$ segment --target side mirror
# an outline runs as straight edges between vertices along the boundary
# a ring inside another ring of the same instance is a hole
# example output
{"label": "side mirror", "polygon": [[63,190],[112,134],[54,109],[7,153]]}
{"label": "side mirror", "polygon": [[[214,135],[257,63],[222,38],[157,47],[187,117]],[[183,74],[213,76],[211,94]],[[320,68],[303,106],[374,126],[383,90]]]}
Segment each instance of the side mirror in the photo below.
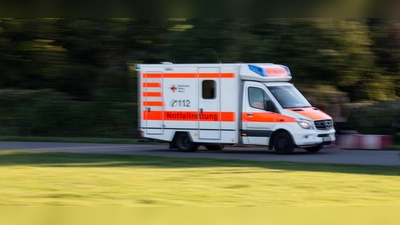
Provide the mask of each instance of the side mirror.
{"label": "side mirror", "polygon": [[265,105],[265,107],[264,107],[266,111],[276,112],[275,106],[274,105],[272,101],[270,100],[266,100]]}

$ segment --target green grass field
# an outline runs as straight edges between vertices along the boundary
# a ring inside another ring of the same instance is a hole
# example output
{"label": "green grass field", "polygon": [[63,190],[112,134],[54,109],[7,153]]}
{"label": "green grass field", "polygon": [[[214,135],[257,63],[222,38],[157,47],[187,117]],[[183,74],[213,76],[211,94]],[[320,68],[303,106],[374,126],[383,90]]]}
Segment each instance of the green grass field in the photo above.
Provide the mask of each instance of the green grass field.
{"label": "green grass field", "polygon": [[18,151],[0,151],[0,161],[1,171],[0,178],[0,206],[208,206],[400,206],[400,167],[364,166],[317,164],[274,162],[255,162],[235,160],[195,159],[140,156],[59,153],[37,153]]}

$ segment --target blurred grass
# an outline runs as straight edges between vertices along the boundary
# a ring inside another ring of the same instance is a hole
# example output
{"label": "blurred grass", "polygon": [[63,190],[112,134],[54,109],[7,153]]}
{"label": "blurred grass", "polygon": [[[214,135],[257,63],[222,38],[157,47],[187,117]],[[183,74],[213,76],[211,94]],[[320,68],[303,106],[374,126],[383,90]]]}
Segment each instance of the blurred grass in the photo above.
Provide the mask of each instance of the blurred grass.
{"label": "blurred grass", "polygon": [[397,189],[400,185],[400,168],[379,166],[345,165],[315,164],[278,162],[256,162],[233,160],[170,158],[166,157],[103,155],[59,153],[37,153],[18,151],[0,151],[0,164],[2,171],[0,175],[0,206],[133,206],[137,207],[152,206],[309,206],[399,206],[400,193]]}

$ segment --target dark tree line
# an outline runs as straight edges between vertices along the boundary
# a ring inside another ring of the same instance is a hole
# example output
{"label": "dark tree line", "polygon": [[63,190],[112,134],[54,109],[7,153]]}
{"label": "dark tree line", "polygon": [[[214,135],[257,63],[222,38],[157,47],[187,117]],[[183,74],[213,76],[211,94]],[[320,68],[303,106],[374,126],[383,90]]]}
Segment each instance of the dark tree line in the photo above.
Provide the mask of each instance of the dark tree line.
{"label": "dark tree line", "polygon": [[256,20],[190,19],[182,20],[90,19],[1,19],[0,24],[0,88],[36,89],[49,88],[69,94],[77,98],[93,100],[102,90],[109,91],[131,93],[129,78],[132,74],[128,66],[135,63],[158,63],[162,61],[171,61],[177,63],[218,62],[213,52],[203,50],[211,47],[223,62],[274,62],[288,65],[293,71],[294,81],[301,84],[319,83],[332,85],[347,93],[354,101],[364,99],[384,100],[396,98],[399,93],[398,80],[400,69],[400,21],[373,19],[278,19]]}
{"label": "dark tree line", "polygon": [[[134,67],[135,63],[157,63],[165,61],[176,63],[217,63],[219,59],[223,62],[270,62],[287,65],[292,69],[293,82],[315,95],[322,93],[312,93],[316,86],[328,86],[346,95],[354,102],[364,100],[396,100],[400,94],[400,20],[368,19],[265,19],[261,20],[249,19],[171,19],[149,20],[126,19],[55,19],[0,19],[0,100],[2,105],[0,121],[6,133],[13,129],[13,133],[31,135],[38,134],[49,135],[47,131],[61,126],[71,131],[55,135],[95,135],[128,136],[135,131],[123,132],[119,131],[133,129],[136,120],[137,82]],[[60,113],[49,113],[48,117],[54,118],[50,125],[39,129],[36,124],[46,107],[50,110],[56,108]],[[21,130],[17,117],[34,111],[32,118],[26,119],[32,127]],[[69,123],[60,125],[59,119],[67,116],[76,126]],[[33,105],[23,109],[19,106],[28,98],[32,100],[24,103]],[[61,101],[68,101],[69,108],[63,108]],[[123,116],[125,125],[114,121]],[[82,129],[83,124],[93,130]],[[70,107],[76,103],[80,106]]]}

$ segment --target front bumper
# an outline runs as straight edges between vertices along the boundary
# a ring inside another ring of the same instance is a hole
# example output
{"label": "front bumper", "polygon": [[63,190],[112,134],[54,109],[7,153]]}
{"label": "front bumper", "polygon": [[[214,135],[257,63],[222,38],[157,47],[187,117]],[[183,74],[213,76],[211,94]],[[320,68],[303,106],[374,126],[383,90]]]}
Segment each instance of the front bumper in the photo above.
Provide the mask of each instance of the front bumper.
{"label": "front bumper", "polygon": [[293,140],[296,145],[300,147],[305,146],[325,145],[329,145],[330,144],[336,140],[335,134],[335,130],[331,128],[331,130],[324,131],[314,130],[304,130],[301,132],[296,132],[292,133],[293,136]]}

